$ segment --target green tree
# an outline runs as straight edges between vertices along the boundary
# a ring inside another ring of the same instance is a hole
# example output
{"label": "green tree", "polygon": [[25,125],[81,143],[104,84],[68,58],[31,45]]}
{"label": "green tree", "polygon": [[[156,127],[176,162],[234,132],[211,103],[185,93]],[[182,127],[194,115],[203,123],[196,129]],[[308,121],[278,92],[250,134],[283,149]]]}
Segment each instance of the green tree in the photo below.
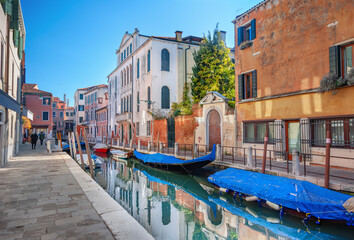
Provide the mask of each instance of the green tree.
{"label": "green tree", "polygon": [[234,66],[229,56],[229,49],[225,47],[224,43],[222,40],[217,26],[213,33],[213,35],[209,32],[207,37],[204,37],[199,51],[195,51],[193,54],[195,64],[192,69],[193,71],[191,87],[191,92],[195,103],[198,102],[210,91],[216,91],[222,94],[231,100],[235,97],[235,87]]}

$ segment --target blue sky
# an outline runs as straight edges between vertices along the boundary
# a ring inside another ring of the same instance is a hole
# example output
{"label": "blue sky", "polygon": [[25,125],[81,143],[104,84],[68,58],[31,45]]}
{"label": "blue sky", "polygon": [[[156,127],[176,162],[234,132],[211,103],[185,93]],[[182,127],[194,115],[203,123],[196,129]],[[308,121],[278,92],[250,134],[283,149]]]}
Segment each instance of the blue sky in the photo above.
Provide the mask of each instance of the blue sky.
{"label": "blue sky", "polygon": [[62,99],[65,92],[70,100],[70,105],[73,106],[73,97],[76,89],[98,84],[107,83],[107,75],[116,67],[116,58],[115,51],[119,46],[123,34],[127,31],[131,33],[137,27],[141,34],[159,36],[174,36],[176,30],[183,31],[183,36],[193,35],[201,37],[209,31],[213,31],[218,22],[219,29],[227,32],[226,41],[228,47],[234,47],[234,33],[232,21],[236,15],[242,13],[257,4],[260,0],[243,1],[237,0],[155,0],[146,1],[138,0],[133,1],[111,0],[21,0],[26,30],[26,43],[25,47],[27,72],[26,83],[37,83],[40,89],[51,92]]}

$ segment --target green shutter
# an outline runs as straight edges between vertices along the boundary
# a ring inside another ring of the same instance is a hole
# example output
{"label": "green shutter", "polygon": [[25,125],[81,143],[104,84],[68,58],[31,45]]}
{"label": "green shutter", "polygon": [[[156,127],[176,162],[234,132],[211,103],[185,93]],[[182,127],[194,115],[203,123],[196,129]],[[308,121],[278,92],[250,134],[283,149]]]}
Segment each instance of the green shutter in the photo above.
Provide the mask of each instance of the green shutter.
{"label": "green shutter", "polygon": [[23,37],[21,36],[20,35],[19,40],[18,55],[20,60],[22,60],[22,57],[23,53],[22,55],[23,49]]}
{"label": "green shutter", "polygon": [[333,46],[329,48],[329,66],[330,72],[334,74],[336,78],[340,76],[340,54],[339,56],[340,51],[338,50],[340,50],[339,46]]}
{"label": "green shutter", "polygon": [[257,96],[257,70],[253,70],[255,71],[252,71],[252,98],[256,98]]}
{"label": "green shutter", "polygon": [[18,15],[19,7],[19,0],[12,0],[12,15],[10,24],[10,28],[16,30],[20,29],[19,28],[19,17],[18,19],[19,13]]}
{"label": "green shutter", "polygon": [[346,48],[347,65],[348,67],[352,67],[353,66],[352,63],[352,46],[350,46]]}
{"label": "green shutter", "polygon": [[10,0],[3,0],[1,1],[4,9],[5,14],[12,15],[12,1]]}
{"label": "green shutter", "polygon": [[252,40],[256,38],[256,21],[254,18],[251,22],[251,40]]}
{"label": "green shutter", "polygon": [[238,90],[239,100],[245,99],[244,98],[244,75],[242,74],[241,73],[238,77]]}
{"label": "green shutter", "polygon": [[13,33],[14,46],[17,47],[19,46],[19,30],[14,30]]}

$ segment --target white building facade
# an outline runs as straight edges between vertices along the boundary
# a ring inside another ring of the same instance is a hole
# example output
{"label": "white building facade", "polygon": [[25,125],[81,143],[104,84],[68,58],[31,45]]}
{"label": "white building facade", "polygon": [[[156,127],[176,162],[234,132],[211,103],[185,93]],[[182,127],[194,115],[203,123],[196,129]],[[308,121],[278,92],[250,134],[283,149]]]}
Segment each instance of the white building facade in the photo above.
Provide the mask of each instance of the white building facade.
{"label": "white building facade", "polygon": [[5,0],[0,2],[0,166],[6,165],[8,160],[19,151],[19,145],[22,140],[21,127],[21,115],[25,110],[21,111],[21,88],[24,75],[22,61],[24,53],[26,33],[22,14],[21,5],[19,0]]}
{"label": "white building facade", "polygon": [[109,128],[114,135],[122,141],[128,142],[135,133],[140,140],[147,140],[151,137],[152,131],[152,115],[166,116],[170,113],[172,102],[181,102],[185,81],[190,82],[190,78],[192,73],[192,65],[194,67],[193,52],[199,49],[202,38],[191,36],[182,38],[182,32],[178,31],[175,32],[175,37],[158,37],[141,35],[136,28],[133,34],[125,33],[122,40],[119,48],[116,52],[117,56],[117,68],[108,76],[109,96]]}

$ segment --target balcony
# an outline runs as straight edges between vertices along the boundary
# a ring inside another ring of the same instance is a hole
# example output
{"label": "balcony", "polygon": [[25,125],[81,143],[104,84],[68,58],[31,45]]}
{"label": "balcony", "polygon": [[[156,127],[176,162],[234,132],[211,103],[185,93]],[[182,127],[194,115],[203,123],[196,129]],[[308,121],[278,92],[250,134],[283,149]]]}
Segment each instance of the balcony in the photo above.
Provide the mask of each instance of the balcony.
{"label": "balcony", "polygon": [[116,122],[124,121],[128,121],[131,120],[132,116],[132,113],[130,112],[126,112],[122,114],[116,114],[115,118]]}

